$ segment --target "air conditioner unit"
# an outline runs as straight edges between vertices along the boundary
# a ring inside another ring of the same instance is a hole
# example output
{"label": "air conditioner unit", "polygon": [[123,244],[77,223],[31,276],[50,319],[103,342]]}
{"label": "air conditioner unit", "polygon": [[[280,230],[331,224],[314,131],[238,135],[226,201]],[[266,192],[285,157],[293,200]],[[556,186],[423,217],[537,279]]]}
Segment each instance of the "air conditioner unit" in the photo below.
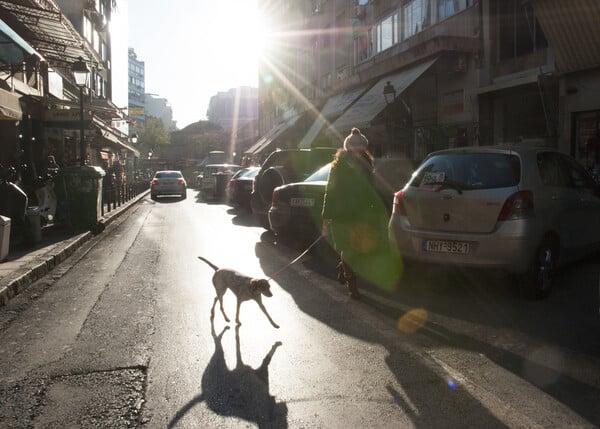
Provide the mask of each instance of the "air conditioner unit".
{"label": "air conditioner unit", "polygon": [[366,5],[361,4],[357,4],[354,8],[354,12],[355,18],[360,19],[364,19],[366,16]]}

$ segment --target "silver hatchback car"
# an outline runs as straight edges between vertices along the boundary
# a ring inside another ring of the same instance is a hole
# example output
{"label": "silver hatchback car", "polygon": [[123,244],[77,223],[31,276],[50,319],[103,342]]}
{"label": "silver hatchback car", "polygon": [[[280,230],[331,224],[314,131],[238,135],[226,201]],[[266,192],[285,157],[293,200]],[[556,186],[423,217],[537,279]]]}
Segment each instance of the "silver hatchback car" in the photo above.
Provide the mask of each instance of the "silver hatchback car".
{"label": "silver hatchback car", "polygon": [[557,268],[598,250],[600,243],[600,194],[597,185],[589,173],[577,161],[565,154],[550,148],[506,146],[488,146],[451,149],[430,153],[403,188],[395,194],[393,209],[389,224],[390,240],[394,240],[404,258],[449,266],[497,268],[516,275],[525,292],[532,297],[545,297],[552,287],[553,274]]}

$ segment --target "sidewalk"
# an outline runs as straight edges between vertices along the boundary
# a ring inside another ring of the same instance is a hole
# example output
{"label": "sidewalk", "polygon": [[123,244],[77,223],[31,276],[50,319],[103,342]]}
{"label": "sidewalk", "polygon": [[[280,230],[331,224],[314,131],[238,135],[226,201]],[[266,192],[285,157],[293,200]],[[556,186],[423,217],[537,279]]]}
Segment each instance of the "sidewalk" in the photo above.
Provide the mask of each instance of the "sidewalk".
{"label": "sidewalk", "polygon": [[[59,264],[66,259],[94,235],[89,231],[74,231],[65,227],[52,225],[42,228],[42,241],[31,247],[17,246],[12,248],[6,259],[0,263],[0,306],[4,306],[10,299],[24,290],[31,284],[51,271]],[[106,214],[100,218],[100,223],[107,225],[148,194],[148,190]]]}

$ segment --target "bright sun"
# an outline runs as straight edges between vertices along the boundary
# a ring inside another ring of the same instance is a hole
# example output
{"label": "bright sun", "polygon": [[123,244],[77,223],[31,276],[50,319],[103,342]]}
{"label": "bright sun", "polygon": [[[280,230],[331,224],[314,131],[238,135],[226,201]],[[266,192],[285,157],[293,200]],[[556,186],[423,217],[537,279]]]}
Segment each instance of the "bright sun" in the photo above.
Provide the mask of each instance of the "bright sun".
{"label": "bright sun", "polygon": [[[219,27],[215,33],[215,39],[218,43],[221,60],[229,67],[238,68],[238,73],[257,73],[258,64],[263,55],[267,54],[269,47],[268,27],[265,19],[260,15],[255,1],[241,0],[235,3],[235,13],[230,10],[226,11],[222,10],[220,16],[227,17],[220,20]],[[234,7],[230,2],[223,2],[223,5],[228,3],[230,7]]]}

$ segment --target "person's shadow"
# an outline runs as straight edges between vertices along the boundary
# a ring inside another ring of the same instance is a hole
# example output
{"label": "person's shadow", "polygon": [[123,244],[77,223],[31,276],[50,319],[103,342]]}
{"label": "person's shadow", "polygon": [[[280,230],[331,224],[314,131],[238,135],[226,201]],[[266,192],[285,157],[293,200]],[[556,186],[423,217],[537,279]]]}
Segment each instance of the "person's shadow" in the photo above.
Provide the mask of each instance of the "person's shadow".
{"label": "person's shadow", "polygon": [[230,326],[226,326],[218,336],[214,328],[214,322],[211,317],[211,332],[215,346],[215,351],[202,376],[201,384],[202,392],[187,403],[178,411],[168,424],[168,428],[174,428],[179,421],[195,406],[204,401],[210,409],[219,415],[233,417],[238,417],[250,422],[255,422],[259,428],[287,428],[287,406],[285,402],[276,402],[275,397],[270,395],[268,366],[276,350],[282,343],[278,341],[274,343],[258,368],[254,369],[243,363],[240,348],[239,333],[240,325],[236,326],[236,367],[231,371],[227,366],[221,339]]}

